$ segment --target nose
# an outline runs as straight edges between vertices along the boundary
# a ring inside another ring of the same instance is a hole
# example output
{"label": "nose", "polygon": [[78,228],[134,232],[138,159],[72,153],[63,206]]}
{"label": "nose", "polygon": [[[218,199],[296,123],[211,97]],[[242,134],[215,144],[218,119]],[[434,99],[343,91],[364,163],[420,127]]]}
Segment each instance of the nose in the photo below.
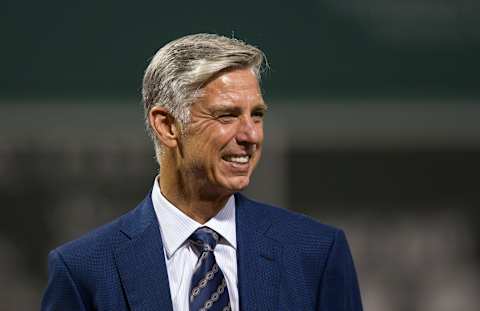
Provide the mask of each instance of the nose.
{"label": "nose", "polygon": [[242,144],[256,144],[260,143],[263,137],[263,126],[261,122],[256,122],[249,116],[240,120],[239,125],[238,131],[236,137],[237,143]]}

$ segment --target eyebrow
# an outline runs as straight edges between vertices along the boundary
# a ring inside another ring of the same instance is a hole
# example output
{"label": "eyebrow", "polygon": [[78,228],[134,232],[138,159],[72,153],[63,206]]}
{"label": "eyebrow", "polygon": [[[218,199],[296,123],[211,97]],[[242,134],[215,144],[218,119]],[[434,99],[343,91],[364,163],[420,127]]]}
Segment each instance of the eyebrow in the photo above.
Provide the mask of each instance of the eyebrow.
{"label": "eyebrow", "polygon": [[258,109],[259,108],[265,111],[269,110],[268,109],[268,105],[264,102],[261,102],[255,106],[255,109]]}
{"label": "eyebrow", "polygon": [[[214,107],[214,111],[219,112],[237,112],[237,113],[241,112],[241,107],[231,106],[227,104],[219,104],[218,106]],[[261,102],[257,104],[256,103],[252,110],[255,111],[260,111],[258,110],[266,111],[268,110],[268,106],[263,102]]]}

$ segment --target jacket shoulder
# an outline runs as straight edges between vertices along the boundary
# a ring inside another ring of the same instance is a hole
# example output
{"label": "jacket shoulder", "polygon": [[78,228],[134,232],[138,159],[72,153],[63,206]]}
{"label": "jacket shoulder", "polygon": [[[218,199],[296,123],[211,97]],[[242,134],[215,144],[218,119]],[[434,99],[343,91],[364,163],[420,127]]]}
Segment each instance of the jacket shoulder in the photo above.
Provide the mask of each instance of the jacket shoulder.
{"label": "jacket shoulder", "polygon": [[141,223],[140,219],[145,219],[154,220],[151,216],[146,217],[143,215],[148,208],[148,202],[149,196],[134,209],[124,214],[110,222],[90,231],[76,239],[59,246],[53,251],[59,254],[66,263],[87,262],[91,261],[98,262],[103,258],[108,258],[112,256],[112,249],[116,246],[130,237],[122,230],[131,226],[141,227],[145,225]]}
{"label": "jacket shoulder", "polygon": [[287,244],[294,243],[299,246],[303,245],[310,248],[314,245],[328,246],[332,244],[336,235],[343,231],[333,226],[324,224],[309,216],[293,211],[267,204],[254,201],[243,196],[240,197],[246,204],[251,206],[251,211],[256,214],[256,219],[265,219],[271,223],[267,234],[271,238]]}
{"label": "jacket shoulder", "polygon": [[121,223],[123,216],[122,216],[110,222],[92,230],[73,240],[67,242],[59,246],[54,250],[64,257],[76,257],[74,258],[88,257],[92,253],[105,248],[113,244],[115,239],[119,232],[119,223]]}

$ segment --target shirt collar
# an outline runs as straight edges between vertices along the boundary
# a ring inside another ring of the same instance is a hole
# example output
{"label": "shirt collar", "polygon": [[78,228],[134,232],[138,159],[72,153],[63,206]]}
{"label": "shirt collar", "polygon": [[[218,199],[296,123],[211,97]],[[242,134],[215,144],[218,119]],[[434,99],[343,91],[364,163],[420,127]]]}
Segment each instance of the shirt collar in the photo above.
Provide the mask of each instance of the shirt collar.
{"label": "shirt collar", "polygon": [[154,208],[160,227],[163,244],[169,259],[185,242],[195,230],[201,227],[206,226],[214,230],[222,236],[230,246],[236,249],[236,233],[235,210],[235,200],[233,194],[228,200],[225,206],[212,218],[204,224],[199,223],[189,217],[167,200],[161,192],[158,182],[158,178],[155,178],[152,193],[152,200]]}

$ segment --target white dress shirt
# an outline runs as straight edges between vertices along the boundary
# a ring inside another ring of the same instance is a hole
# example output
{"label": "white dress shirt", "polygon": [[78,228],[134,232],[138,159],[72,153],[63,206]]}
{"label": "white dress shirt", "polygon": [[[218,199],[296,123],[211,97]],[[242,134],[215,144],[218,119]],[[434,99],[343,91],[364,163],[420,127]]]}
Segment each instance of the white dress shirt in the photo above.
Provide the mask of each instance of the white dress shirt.
{"label": "white dress shirt", "polygon": [[228,200],[224,208],[220,210],[218,214],[202,225],[189,217],[178,209],[163,196],[156,177],[152,192],[152,201],[159,224],[162,239],[172,301],[174,311],[189,311],[190,283],[198,257],[188,241],[189,236],[197,229],[204,226],[211,228],[222,236],[214,251],[215,258],[224,275],[228,288],[230,303],[233,311],[239,311],[239,304],[237,284],[236,229],[235,214],[235,202],[233,194]]}

